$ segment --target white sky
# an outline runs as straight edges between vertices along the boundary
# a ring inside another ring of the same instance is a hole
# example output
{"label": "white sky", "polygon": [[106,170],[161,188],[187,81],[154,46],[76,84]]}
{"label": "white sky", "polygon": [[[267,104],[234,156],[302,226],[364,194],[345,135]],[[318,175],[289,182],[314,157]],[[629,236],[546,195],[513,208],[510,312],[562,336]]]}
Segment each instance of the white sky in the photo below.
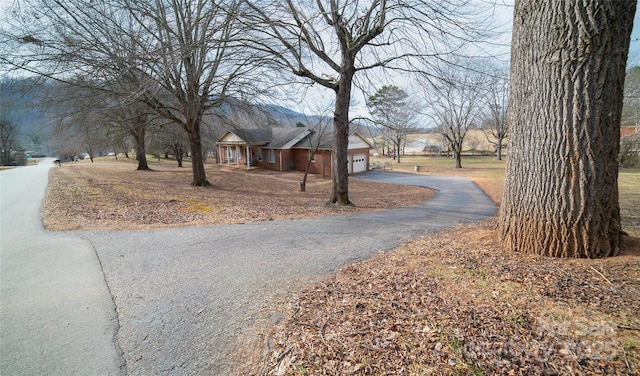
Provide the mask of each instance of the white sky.
{"label": "white sky", "polygon": [[629,67],[633,66],[640,65],[640,6],[636,11],[634,19],[634,25],[631,36],[630,48],[628,62]]}
{"label": "white sky", "polygon": [[[634,20],[634,27],[632,32],[629,56],[629,66],[640,65],[640,8],[636,12]],[[496,2],[503,4],[497,6],[497,12],[501,20],[508,24],[511,24],[513,9],[513,0],[497,0]],[[0,14],[4,13],[4,11],[14,0],[0,0]]]}
{"label": "white sky", "polygon": [[[640,65],[640,6],[634,16],[634,26],[632,31],[628,62],[628,67]],[[497,4],[496,9],[496,15],[498,23],[505,26],[509,31],[511,29],[513,14],[513,0],[494,0]],[[365,100],[362,94],[356,90],[353,94],[352,108],[349,115],[353,118],[359,116],[368,116],[368,111],[365,104]],[[316,95],[310,93],[313,102],[330,100],[333,99],[328,90],[315,85],[318,92]],[[505,37],[505,50],[503,51],[507,59],[510,52],[510,35]],[[310,109],[300,108],[293,108],[297,111],[308,113]],[[381,83],[381,86],[388,83]]]}
{"label": "white sky", "polygon": [[[637,10],[634,20],[634,27],[632,31],[629,55],[628,62],[628,66],[640,65],[640,9]],[[508,26],[512,24],[513,4],[513,0],[494,0],[499,4],[496,9],[496,12],[500,23]],[[352,110],[353,116],[361,115],[365,115],[367,112],[362,94],[354,93],[356,103]],[[328,100],[332,99],[328,92],[328,89],[323,89],[316,95],[312,95],[319,101]],[[4,11],[14,0],[0,0],[0,18],[4,13]],[[313,109],[300,107],[298,108],[291,108],[297,111],[308,113]],[[507,46],[505,47],[507,55],[509,51]],[[322,107],[316,103],[315,108]],[[317,87],[320,85],[314,85]]]}
{"label": "white sky", "polygon": [[0,13],[4,11],[4,9],[10,5],[12,1],[10,0],[0,0]]}

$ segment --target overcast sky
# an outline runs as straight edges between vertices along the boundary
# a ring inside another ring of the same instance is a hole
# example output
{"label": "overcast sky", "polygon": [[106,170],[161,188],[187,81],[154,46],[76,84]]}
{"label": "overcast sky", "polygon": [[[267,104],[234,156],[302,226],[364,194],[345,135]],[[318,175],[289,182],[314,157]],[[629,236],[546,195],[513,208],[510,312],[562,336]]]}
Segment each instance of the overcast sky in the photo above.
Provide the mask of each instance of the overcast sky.
{"label": "overcast sky", "polygon": [[[635,13],[634,26],[631,37],[628,66],[640,65],[640,9]],[[499,17],[504,20],[505,24],[510,25],[512,21],[513,5],[513,0],[495,0],[499,5],[496,7]],[[4,10],[11,4],[13,0],[0,0],[0,13],[4,13]]]}
{"label": "overcast sky", "polygon": [[[632,32],[628,62],[628,67],[640,65],[640,9],[636,13],[634,20],[634,27]],[[505,28],[509,29],[512,22],[513,8],[513,0],[495,0],[498,4],[496,8],[496,12],[501,24],[505,25]],[[3,15],[4,11],[13,0],[0,0],[0,17]],[[357,103],[353,109],[355,112],[359,112],[363,110],[363,103]],[[505,53],[507,59],[508,57],[509,49],[507,45],[509,42],[508,38],[505,42]],[[310,109],[298,108],[294,108],[296,110],[308,113]],[[322,96],[326,98],[326,92]],[[357,98],[359,95],[355,93]]]}
{"label": "overcast sky", "polygon": [[[640,9],[635,13],[634,26],[631,37],[631,41],[629,59],[629,66],[640,65]],[[498,4],[497,9],[498,14],[509,24],[511,23],[513,9],[512,5],[514,0],[495,0]],[[11,4],[13,0],[0,0],[0,14]]]}
{"label": "overcast sky", "polygon": [[634,26],[632,31],[628,63],[628,67],[640,65],[640,8],[636,12],[634,19]]}

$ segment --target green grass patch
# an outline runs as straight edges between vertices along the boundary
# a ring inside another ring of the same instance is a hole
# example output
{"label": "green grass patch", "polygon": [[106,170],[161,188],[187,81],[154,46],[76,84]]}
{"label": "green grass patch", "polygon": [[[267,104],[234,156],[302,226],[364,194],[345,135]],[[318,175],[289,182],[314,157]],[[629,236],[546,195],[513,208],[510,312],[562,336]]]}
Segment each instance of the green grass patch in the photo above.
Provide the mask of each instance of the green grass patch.
{"label": "green grass patch", "polygon": [[401,164],[391,158],[383,157],[372,157],[371,162],[385,163],[392,171],[415,172],[415,166],[420,166],[420,173],[435,174],[448,174],[458,176],[473,176],[480,173],[500,176],[504,176],[505,158],[501,161],[493,156],[463,156],[462,161],[462,169],[455,169],[455,159],[444,157],[418,156],[401,156]]}

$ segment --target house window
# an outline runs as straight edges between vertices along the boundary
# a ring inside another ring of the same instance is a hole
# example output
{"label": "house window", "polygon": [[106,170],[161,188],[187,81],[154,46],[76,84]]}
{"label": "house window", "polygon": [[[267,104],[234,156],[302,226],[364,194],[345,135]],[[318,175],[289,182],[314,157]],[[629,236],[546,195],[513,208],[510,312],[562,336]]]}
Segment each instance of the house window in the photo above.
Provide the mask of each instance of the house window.
{"label": "house window", "polygon": [[268,149],[268,162],[271,163],[276,163],[276,150],[274,149]]}
{"label": "house window", "polygon": [[263,159],[262,149],[260,147],[257,151],[257,157],[258,161],[262,161]]}

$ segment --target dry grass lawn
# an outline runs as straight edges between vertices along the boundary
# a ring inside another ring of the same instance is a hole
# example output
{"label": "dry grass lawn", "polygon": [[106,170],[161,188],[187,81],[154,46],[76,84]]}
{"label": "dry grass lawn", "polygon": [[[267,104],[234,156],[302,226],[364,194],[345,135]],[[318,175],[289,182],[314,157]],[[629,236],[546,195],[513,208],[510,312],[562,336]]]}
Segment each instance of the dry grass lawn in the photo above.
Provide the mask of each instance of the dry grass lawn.
{"label": "dry grass lawn", "polygon": [[[238,374],[275,375],[640,375],[640,240],[626,237],[623,255],[605,260],[558,260],[503,251],[496,240],[494,219],[481,224],[465,226],[417,238],[388,253],[344,268],[335,276],[304,290],[289,305],[288,316],[273,328],[261,328],[254,344],[258,351],[249,351],[246,343],[240,344]],[[343,208],[325,204],[330,188],[328,180],[310,177],[307,193],[299,193],[300,174],[276,174],[263,171],[226,171],[210,168],[207,173],[213,187],[190,188],[190,170],[158,165],[153,172],[134,171],[135,166],[126,163],[92,164],[82,162],[52,169],[44,213],[46,227],[57,230],[109,230],[153,228],[169,226],[208,225],[305,217],[311,215],[334,215],[414,204],[429,199],[431,190],[366,183],[350,179],[350,197],[356,206]],[[479,175],[473,178],[494,199],[501,193],[501,181]]]}
{"label": "dry grass lawn", "polygon": [[49,229],[58,231],[73,230],[133,230],[192,225],[205,225],[228,224],[353,213],[413,205],[429,200],[435,191],[418,187],[404,187],[400,190],[394,185],[369,183],[351,179],[349,183],[349,196],[355,206],[342,207],[326,203],[330,195],[331,180],[312,176],[308,178],[306,192],[300,192],[301,172],[279,173],[258,169],[249,171],[220,169],[216,166],[208,166],[207,175],[212,187],[190,187],[191,169],[164,165],[152,165],[153,171],[137,171],[132,163],[102,160],[93,164],[88,161],[65,163],[62,168],[51,169],[48,192],[43,213],[45,226]]}

